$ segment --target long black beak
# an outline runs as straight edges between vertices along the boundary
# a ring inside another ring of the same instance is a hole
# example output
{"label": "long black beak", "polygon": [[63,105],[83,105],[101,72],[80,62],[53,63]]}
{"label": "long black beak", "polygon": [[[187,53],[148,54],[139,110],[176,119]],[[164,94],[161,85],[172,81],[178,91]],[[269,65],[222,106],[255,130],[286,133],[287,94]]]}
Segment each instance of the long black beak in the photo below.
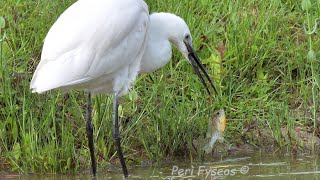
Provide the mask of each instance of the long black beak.
{"label": "long black beak", "polygon": [[209,82],[215,93],[218,94],[217,90],[213,83],[213,82],[209,76],[206,69],[202,63],[201,63],[200,59],[197,55],[193,48],[192,47],[188,42],[184,42],[187,48],[188,52],[188,57],[189,61],[191,64],[195,72],[206,89],[210,96],[211,94],[211,93],[207,85],[207,84],[204,79],[199,70],[199,68],[200,68],[202,72],[205,76],[206,78]]}

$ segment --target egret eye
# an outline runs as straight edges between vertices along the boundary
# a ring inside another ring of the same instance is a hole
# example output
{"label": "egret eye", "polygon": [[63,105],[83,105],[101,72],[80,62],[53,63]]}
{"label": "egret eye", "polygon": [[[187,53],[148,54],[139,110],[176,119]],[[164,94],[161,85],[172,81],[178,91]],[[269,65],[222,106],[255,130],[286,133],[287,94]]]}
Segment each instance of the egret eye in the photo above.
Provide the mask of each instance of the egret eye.
{"label": "egret eye", "polygon": [[186,34],[185,37],[186,40],[190,39],[190,35],[188,34]]}

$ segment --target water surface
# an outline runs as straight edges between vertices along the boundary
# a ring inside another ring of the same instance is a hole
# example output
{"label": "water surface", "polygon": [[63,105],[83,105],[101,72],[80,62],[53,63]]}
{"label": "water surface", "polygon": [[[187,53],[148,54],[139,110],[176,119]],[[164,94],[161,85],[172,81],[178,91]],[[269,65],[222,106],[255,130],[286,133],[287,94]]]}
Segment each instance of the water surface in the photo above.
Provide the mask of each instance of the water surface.
{"label": "water surface", "polygon": [[[155,166],[145,165],[141,165],[129,166],[130,177],[129,179],[205,179],[274,179],[320,179],[320,160],[318,156],[304,155],[299,155],[294,157],[291,155],[283,155],[261,154],[258,153],[239,157],[235,156],[231,156],[218,158],[205,159],[204,161],[196,161],[191,163],[189,159],[184,159],[167,161]],[[77,174],[75,175],[4,175],[0,176],[0,179],[49,179],[91,179],[91,174]],[[117,168],[107,168],[106,172],[101,172],[101,169],[96,179],[122,179],[121,171]]]}

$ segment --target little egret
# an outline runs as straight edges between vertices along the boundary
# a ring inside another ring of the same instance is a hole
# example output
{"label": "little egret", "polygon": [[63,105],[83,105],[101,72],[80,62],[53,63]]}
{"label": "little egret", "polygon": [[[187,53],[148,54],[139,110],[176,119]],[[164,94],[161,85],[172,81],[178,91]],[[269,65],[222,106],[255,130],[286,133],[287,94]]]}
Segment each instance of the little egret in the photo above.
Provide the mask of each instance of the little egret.
{"label": "little egret", "polygon": [[49,90],[56,89],[62,89],[64,92],[72,89],[82,89],[88,92],[88,99],[86,125],[88,144],[90,151],[93,175],[96,176],[96,163],[94,154],[93,135],[93,130],[91,122],[91,94],[114,94],[114,99],[113,136],[122,168],[125,178],[128,174],[120,143],[118,120],[118,97],[126,93],[139,72],[144,73],[151,72],[167,64],[170,59],[172,54],[171,43],[186,57],[210,95],[210,91],[206,83],[199,70],[200,69],[214,90],[216,90],[204,67],[193,48],[191,35],[189,29],[184,20],[177,16],[169,13],[154,13],[149,16],[148,7],[143,0],[79,0],[69,7],[58,19],[53,25],[45,38],[40,62],[35,71],[31,83],[32,92],[42,93]]}

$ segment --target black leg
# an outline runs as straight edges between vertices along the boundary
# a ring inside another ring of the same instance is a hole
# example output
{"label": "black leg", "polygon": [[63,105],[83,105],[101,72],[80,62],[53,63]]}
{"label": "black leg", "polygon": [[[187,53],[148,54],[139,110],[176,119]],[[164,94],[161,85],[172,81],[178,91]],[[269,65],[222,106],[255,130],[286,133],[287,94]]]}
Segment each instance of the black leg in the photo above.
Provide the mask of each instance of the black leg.
{"label": "black leg", "polygon": [[128,173],[127,169],[123,155],[120,142],[119,130],[118,119],[118,95],[116,94],[114,98],[114,122],[113,120],[114,125],[113,136],[117,149],[118,154],[122,168],[125,179],[126,178],[128,177]]}
{"label": "black leg", "polygon": [[96,175],[96,162],[94,152],[93,134],[93,130],[91,120],[92,122],[91,113],[92,112],[91,105],[91,94],[92,93],[88,92],[87,109],[86,124],[86,128],[88,141],[89,149],[90,149],[91,161],[93,177],[97,176]]}

